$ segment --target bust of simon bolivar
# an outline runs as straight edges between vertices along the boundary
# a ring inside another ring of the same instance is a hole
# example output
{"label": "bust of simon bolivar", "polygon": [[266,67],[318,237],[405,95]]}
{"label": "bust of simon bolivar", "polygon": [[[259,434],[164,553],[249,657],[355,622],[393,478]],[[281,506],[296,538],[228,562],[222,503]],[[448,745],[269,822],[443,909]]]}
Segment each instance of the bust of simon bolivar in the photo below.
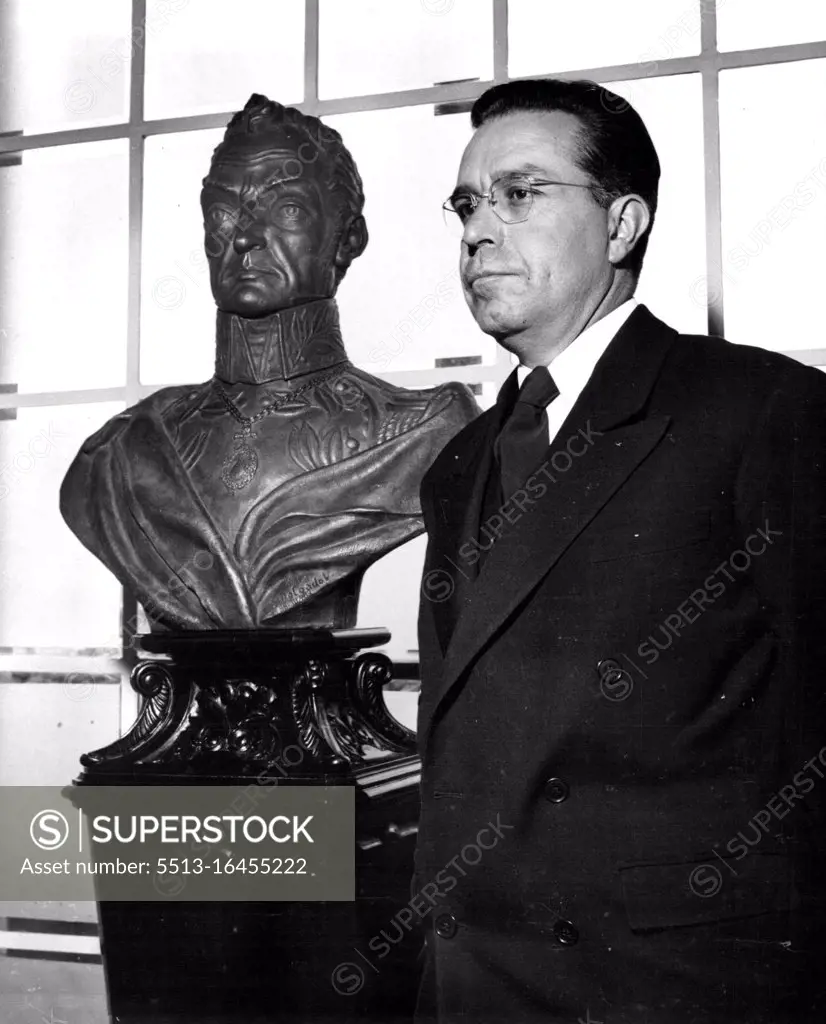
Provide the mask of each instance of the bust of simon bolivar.
{"label": "bust of simon bolivar", "polygon": [[455,383],[416,391],[393,386],[351,365],[341,337],[335,293],[347,269],[367,245],[361,178],[338,132],[299,112],[255,94],[231,121],[214,154],[201,194],[211,286],[217,309],[215,375],[205,383],[164,388],[113,418],[85,442],[62,483],[61,511],[70,528],[140,601],[155,629],[250,629],[262,626],[353,627],[362,575],[373,561],[423,530],[418,494],[422,476],[447,441],[479,412],[467,387]]}

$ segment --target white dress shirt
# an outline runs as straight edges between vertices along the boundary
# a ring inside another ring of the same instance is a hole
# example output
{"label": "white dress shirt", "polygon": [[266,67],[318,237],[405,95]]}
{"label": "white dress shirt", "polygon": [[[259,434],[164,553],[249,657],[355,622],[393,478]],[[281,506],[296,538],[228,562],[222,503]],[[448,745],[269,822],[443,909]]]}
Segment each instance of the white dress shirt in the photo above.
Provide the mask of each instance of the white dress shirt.
{"label": "white dress shirt", "polygon": [[[548,368],[560,393],[546,409],[549,422],[549,443],[553,441],[591,376],[598,361],[614,337],[637,305],[636,299],[630,298],[599,320],[584,330],[570,345],[551,361]],[[532,368],[521,364],[516,368],[520,388]]]}

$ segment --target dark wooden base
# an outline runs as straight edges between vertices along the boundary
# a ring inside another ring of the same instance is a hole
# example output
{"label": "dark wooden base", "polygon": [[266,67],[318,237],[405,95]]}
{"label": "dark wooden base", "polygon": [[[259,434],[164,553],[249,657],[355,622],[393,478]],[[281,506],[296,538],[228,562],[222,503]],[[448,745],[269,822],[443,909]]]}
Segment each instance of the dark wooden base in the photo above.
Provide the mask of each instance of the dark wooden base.
{"label": "dark wooden base", "polygon": [[379,653],[358,654],[359,649],[386,640],[386,633],[304,631],[246,634],[168,634],[144,638],[145,657],[135,667],[131,680],[144,699],[140,717],[128,736],[82,758],[81,786],[156,785],[248,785],[252,778],[287,785],[350,785],[356,788],[356,901],[352,903],[99,903],[102,948],[112,1019],[116,1024],[319,1024],[364,1021],[398,1024],[412,1020],[419,972],[420,932],[395,916],[408,902],[419,807],[419,768],[414,735],[390,717],[384,705],[381,688],[392,675],[392,664]]}
{"label": "dark wooden base", "polygon": [[[123,1024],[163,1020],[176,1024],[247,1024],[255,1019],[270,1022],[337,1022],[374,1021],[380,1024],[411,1022],[418,981],[419,937],[394,923],[391,907],[402,907],[406,893],[397,889],[372,900],[362,897],[355,904],[265,903],[162,904],[104,903],[100,905],[105,964],[112,1019]],[[381,960],[368,943],[376,937],[381,943],[380,952],[391,938],[399,941]],[[400,878],[408,868],[406,850],[400,849],[395,872]]]}

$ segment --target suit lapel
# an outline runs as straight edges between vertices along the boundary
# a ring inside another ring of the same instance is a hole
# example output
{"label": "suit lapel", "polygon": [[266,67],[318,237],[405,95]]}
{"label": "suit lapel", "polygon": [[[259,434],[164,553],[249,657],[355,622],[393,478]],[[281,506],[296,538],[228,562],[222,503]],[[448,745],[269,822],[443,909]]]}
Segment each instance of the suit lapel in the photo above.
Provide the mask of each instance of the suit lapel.
{"label": "suit lapel", "polygon": [[[645,415],[645,406],[676,333],[652,316],[644,306],[639,306],[624,324],[600,360],[588,384],[547,452],[546,473],[535,478],[546,483],[546,492],[525,508],[517,520],[504,528],[475,584],[466,589],[457,623],[447,648],[435,697],[419,724],[420,732],[428,728],[438,706],[474,658],[550,570],[566,550],[666,434],[669,416]],[[465,484],[460,500],[471,500],[468,515],[460,530],[452,529],[439,553],[445,559],[457,558],[459,545],[478,534],[466,532],[473,525],[478,532],[478,516],[485,479],[480,470],[489,465],[495,432],[485,431],[488,453],[473,460],[480,478]]]}
{"label": "suit lapel", "polygon": [[514,370],[500,390],[496,404],[476,419],[450,443],[431,474],[423,504],[433,518],[432,541],[425,570],[425,587],[423,592],[427,598],[427,580],[434,583],[434,597],[449,591],[445,601],[427,601],[431,614],[433,602],[440,604],[438,612],[432,617],[443,655],[447,649],[454,626],[475,576],[475,569],[458,554],[465,541],[478,536],[480,516],[486,483],[490,472],[495,438],[518,391],[518,381]]}

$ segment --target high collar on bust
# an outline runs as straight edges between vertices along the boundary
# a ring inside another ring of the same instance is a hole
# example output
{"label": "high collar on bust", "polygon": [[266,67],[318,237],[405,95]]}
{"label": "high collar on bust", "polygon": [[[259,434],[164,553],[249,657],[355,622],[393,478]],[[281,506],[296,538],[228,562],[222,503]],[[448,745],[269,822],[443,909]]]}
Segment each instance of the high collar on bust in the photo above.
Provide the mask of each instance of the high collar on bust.
{"label": "high collar on bust", "polygon": [[340,331],[337,305],[334,299],[325,299],[289,308],[259,319],[250,319],[218,310],[217,319],[215,375],[225,382],[258,384],[280,379],[287,380],[331,367],[347,359]]}

